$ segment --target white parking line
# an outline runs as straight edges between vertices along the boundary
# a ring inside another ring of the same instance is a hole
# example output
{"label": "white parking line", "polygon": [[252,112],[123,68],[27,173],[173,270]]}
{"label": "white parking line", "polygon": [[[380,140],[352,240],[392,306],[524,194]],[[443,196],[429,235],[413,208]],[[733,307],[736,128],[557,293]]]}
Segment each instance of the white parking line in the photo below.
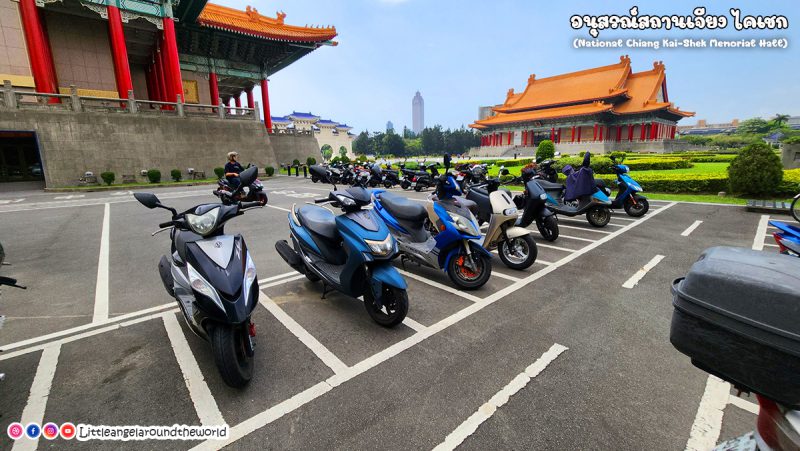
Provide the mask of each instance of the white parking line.
{"label": "white parking line", "polygon": [[622,220],[626,221],[633,222],[637,221],[639,219],[630,218],[612,214],[612,219]]}
{"label": "white parking line", "polygon": [[403,324],[409,327],[415,331],[417,332],[421,332],[425,330],[426,326],[423,325],[412,319],[408,317],[404,317]]}
{"label": "white parking line", "polygon": [[546,367],[568,348],[555,343],[549,350],[517,376],[491,398],[447,436],[443,442],[434,448],[434,451],[449,451],[453,450],[478,429],[481,424],[487,420],[514,395],[527,386],[533,378],[537,377]]}
{"label": "white parking line", "polygon": [[401,269],[397,269],[401,274],[407,277],[411,278],[456,295],[476,303],[482,301],[482,299],[478,297],[465,292],[454,288],[426,278],[409,272]]}
{"label": "white parking line", "polygon": [[259,287],[262,289],[271,287],[279,285],[300,279],[304,278],[306,276],[302,274],[297,274],[294,276],[278,280],[272,282],[266,283],[259,282]]}
{"label": "white parking line", "polygon": [[[25,428],[29,423],[35,423],[41,427],[43,423],[46,407],[55,373],[61,346],[58,344],[49,346],[43,350],[33,381],[26,406],[23,410],[20,421]],[[14,441],[12,451],[31,450],[37,450],[39,438],[31,439],[25,438]]]}
{"label": "white parking line", "polygon": [[778,248],[780,247],[776,244],[764,243],[763,247],[764,246]]}
{"label": "white parking line", "polygon": [[596,241],[596,240],[586,238],[569,236],[567,235],[559,234],[559,238],[564,238],[569,239],[586,242],[591,242],[589,243]]}
{"label": "white parking line", "polygon": [[293,271],[285,273],[259,280],[259,285],[263,284],[280,279],[286,278],[298,274],[297,271]]}
{"label": "white parking line", "polygon": [[729,400],[730,384],[710,374],[707,380],[706,387],[697,410],[696,416],[691,428],[690,436],[685,448],[686,451],[706,451],[715,447],[720,436],[724,409]]}
{"label": "white parking line", "polygon": [[181,370],[191,399],[202,426],[218,426],[226,424],[224,419],[200,369],[186,338],[176,318],[174,313],[164,313],[163,318],[164,325],[177,361]]}
{"label": "white parking line", "polygon": [[764,237],[766,233],[766,229],[768,225],[769,215],[762,215],[759,221],[755,238],[754,239],[752,247],[753,250],[763,250],[764,244]]}
{"label": "white parking line", "polygon": [[329,350],[274,302],[271,298],[262,291],[262,299],[261,304],[326,365],[336,374],[344,372],[348,367],[334,354]]}
{"label": "white parking line", "polygon": [[0,347],[0,350],[7,351],[48,340],[61,337],[108,324],[113,324],[138,316],[158,311],[176,305],[173,303],[166,303],[158,306],[137,311],[114,317],[106,321],[98,323],[92,323],[41,336],[12,343]]}
{"label": "white parking line", "polygon": [[350,367],[347,371],[339,375],[335,375],[248,419],[230,429],[230,437],[227,441],[209,440],[197,445],[193,450],[216,450],[226,446],[273,422],[330,391],[335,387],[356,377],[468,317],[478,312],[508,295],[519,290],[588,252],[646,221],[676,204],[672,203],[652,215],[648,215],[636,222],[577,251],[515,283],[498,291],[486,298],[467,307],[428,327],[424,330],[398,342]]}
{"label": "white parking line", "polygon": [[759,405],[755,403],[746,400],[732,394],[729,396],[728,403],[740,408],[751,413],[755,415],[759,415]]}
{"label": "white parking line", "polygon": [[662,255],[656,255],[646,264],[625,282],[621,287],[630,289],[634,288],[643,277],[661,261],[666,257]]}
{"label": "white parking line", "polygon": [[[565,217],[564,218],[563,216],[558,218],[559,226],[562,226],[561,222],[565,221],[569,221],[581,224],[585,224],[588,225],[588,223],[585,219],[581,219]],[[624,225],[616,224],[610,222],[605,226],[620,227],[624,227]],[[582,229],[593,230],[586,227],[579,227]],[[614,219],[616,218],[611,218]],[[568,226],[563,226],[566,227]]]}
{"label": "white parking line", "polygon": [[93,318],[93,323],[101,322],[108,319],[109,297],[109,253],[110,203],[105,203],[103,219],[96,281],[95,298]]}
{"label": "white parking line", "polygon": [[495,271],[493,271],[491,276],[495,276],[508,280],[514,281],[518,281],[521,279],[516,277]]}
{"label": "white parking line", "polygon": [[702,220],[697,220],[680,234],[685,237],[690,235],[696,228],[700,226],[703,222]]}
{"label": "white parking line", "polygon": [[565,228],[572,229],[581,230],[599,233],[606,234],[610,234],[614,232],[612,232],[601,230],[597,228],[592,228],[582,227],[570,226],[561,224],[560,223],[559,228]]}
{"label": "white parking line", "polygon": [[537,241],[537,247],[541,247],[546,248],[553,249],[557,250],[572,253],[577,251],[575,250],[557,246],[553,245],[545,244]]}
{"label": "white parking line", "polygon": [[267,204],[264,206],[271,208],[287,212],[291,212],[291,210],[286,208],[276,206],[268,204]]}

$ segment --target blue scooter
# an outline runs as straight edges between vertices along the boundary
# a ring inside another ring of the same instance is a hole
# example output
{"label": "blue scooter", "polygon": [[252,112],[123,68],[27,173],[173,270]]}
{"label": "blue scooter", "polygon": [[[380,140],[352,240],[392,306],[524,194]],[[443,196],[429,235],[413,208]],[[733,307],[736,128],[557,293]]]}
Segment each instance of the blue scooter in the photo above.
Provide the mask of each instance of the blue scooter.
{"label": "blue scooter", "polygon": [[[616,196],[612,201],[611,208],[623,208],[628,215],[634,217],[642,217],[649,209],[649,202],[644,196],[637,194],[643,191],[642,187],[634,180],[629,176],[629,166],[622,164],[617,164],[615,157],[611,156],[610,158],[613,163],[612,169],[617,176],[617,183],[619,190]],[[609,196],[611,196],[612,190],[605,185],[605,181],[601,179],[595,179],[598,188],[603,191]]]}
{"label": "blue scooter", "polygon": [[541,179],[535,181],[545,190],[547,206],[557,214],[572,217],[585,214],[589,223],[596,227],[605,227],[611,220],[611,201],[605,192],[597,188],[590,164],[591,153],[586,152],[582,165],[576,172],[569,164],[563,168],[562,172],[567,175],[566,186]]}
{"label": "blue scooter", "polygon": [[455,179],[447,174],[436,178],[436,192],[432,202],[427,204],[427,208],[419,203],[384,190],[373,190],[373,204],[376,212],[386,223],[398,243],[402,262],[409,260],[423,266],[444,270],[456,286],[466,290],[477,289],[487,282],[491,274],[491,254],[479,244],[481,235],[477,222],[470,209],[474,202],[458,197],[461,193]]}
{"label": "blue scooter", "polygon": [[[288,216],[292,246],[285,240],[276,241],[276,250],[291,267],[304,275],[312,282],[323,280],[323,299],[330,288],[353,297],[363,296],[365,307],[372,320],[385,327],[392,327],[402,322],[406,316],[409,305],[406,282],[390,261],[397,255],[397,244],[382,219],[373,211],[367,208],[370,204],[370,196],[367,190],[360,186],[337,190],[336,185],[327,198],[315,199],[315,204],[329,204],[345,212],[337,216],[329,209],[314,205],[293,206]],[[322,166],[312,165],[309,171],[321,181],[331,183],[327,172]]]}
{"label": "blue scooter", "polygon": [[779,253],[796,257],[800,257],[800,228],[791,224],[778,221],[769,221],[769,225],[770,225],[778,229],[778,231],[773,233],[772,235],[779,247]]}

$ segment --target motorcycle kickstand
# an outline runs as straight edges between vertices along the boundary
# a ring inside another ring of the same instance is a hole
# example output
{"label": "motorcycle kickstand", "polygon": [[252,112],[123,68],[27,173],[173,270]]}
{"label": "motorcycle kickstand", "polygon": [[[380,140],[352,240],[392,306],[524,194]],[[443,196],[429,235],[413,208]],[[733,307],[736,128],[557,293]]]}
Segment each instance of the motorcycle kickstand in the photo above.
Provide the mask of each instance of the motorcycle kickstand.
{"label": "motorcycle kickstand", "polygon": [[325,300],[326,298],[326,294],[329,292],[333,291],[333,289],[328,287],[330,286],[329,285],[323,281],[323,292],[321,298],[321,299]]}

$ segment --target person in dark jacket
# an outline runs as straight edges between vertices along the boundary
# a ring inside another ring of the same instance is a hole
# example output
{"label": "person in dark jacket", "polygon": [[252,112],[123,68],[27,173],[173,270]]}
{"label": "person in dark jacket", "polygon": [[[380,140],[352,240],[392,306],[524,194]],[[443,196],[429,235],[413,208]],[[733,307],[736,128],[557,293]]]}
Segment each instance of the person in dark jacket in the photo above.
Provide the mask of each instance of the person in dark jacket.
{"label": "person in dark jacket", "polygon": [[449,171],[451,163],[451,157],[449,153],[445,153],[444,156],[443,160],[445,169],[445,172]]}
{"label": "person in dark jacket", "polygon": [[239,175],[244,169],[241,165],[237,160],[238,156],[238,152],[229,152],[227,156],[228,156],[228,161],[225,166],[224,169],[226,179],[231,187],[236,188],[240,185]]}

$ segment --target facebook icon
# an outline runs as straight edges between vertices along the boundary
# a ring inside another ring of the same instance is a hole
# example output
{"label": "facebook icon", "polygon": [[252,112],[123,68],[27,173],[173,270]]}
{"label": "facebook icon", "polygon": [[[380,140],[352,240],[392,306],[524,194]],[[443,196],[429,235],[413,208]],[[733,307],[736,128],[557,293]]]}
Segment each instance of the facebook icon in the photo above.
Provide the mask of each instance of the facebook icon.
{"label": "facebook icon", "polygon": [[41,433],[41,429],[39,425],[35,423],[31,423],[27,425],[26,430],[26,436],[31,439],[35,439],[39,437]]}

